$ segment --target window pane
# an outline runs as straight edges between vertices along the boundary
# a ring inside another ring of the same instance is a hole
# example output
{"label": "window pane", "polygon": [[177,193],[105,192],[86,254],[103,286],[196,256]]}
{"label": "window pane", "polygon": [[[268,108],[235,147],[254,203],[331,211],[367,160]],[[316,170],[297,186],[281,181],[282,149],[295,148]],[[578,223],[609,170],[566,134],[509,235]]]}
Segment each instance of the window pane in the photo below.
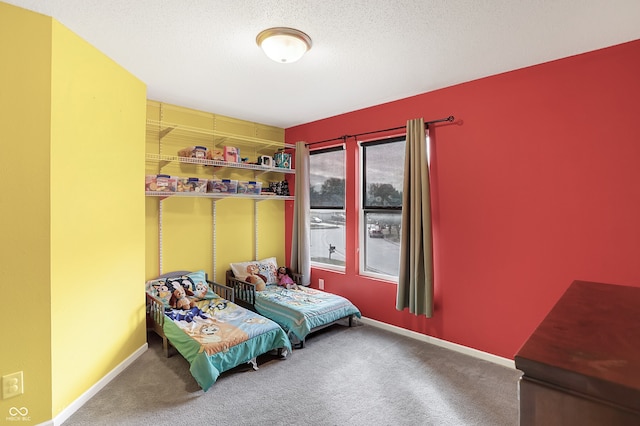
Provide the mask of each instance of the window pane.
{"label": "window pane", "polygon": [[401,218],[401,212],[392,212],[378,213],[365,211],[364,215],[366,226],[366,234],[364,240],[364,270],[368,272],[393,276],[398,276],[399,271]]}
{"label": "window pane", "polygon": [[323,151],[310,152],[310,204],[312,208],[325,208],[344,209],[345,199],[345,169],[344,150],[340,147],[338,150],[334,149]]}
{"label": "window pane", "polygon": [[392,142],[379,143],[368,145],[364,145],[364,181],[365,185],[364,202],[364,207],[386,207],[399,208],[402,204],[402,194],[404,161],[405,139]]}
{"label": "window pane", "polygon": [[310,243],[311,261],[325,264],[343,266],[345,265],[346,244],[345,243],[345,218],[345,210],[312,209],[310,211],[311,222],[310,227]]}
{"label": "window pane", "polygon": [[362,222],[360,226],[361,238],[363,242],[360,255],[360,269],[364,275],[381,276],[380,278],[397,277],[399,272],[401,223],[402,215],[402,197],[404,173],[404,160],[405,140],[404,137],[361,143],[362,161],[361,189],[362,193]]}

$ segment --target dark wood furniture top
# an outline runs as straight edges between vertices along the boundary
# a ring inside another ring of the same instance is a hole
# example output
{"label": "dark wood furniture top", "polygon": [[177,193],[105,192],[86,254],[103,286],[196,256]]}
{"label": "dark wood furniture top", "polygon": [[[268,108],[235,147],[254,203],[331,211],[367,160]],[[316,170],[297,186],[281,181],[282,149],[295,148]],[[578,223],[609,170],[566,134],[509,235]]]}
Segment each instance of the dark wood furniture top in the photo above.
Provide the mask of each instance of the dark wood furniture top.
{"label": "dark wood furniture top", "polygon": [[524,372],[523,378],[530,378],[538,382],[552,384],[554,387],[617,406],[635,413],[640,413],[640,287],[635,287],[580,281],[575,280],[515,356],[515,367]]}

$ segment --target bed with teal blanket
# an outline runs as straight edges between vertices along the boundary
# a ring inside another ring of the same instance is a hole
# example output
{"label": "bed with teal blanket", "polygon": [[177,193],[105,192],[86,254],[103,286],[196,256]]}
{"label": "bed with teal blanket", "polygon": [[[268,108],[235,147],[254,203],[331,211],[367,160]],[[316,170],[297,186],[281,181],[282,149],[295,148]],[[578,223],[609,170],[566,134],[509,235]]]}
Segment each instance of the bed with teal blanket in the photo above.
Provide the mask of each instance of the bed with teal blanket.
{"label": "bed with teal blanket", "polygon": [[166,291],[176,285],[176,276],[165,277],[147,282],[146,289],[149,327],[162,337],[165,354],[169,353],[169,343],[190,363],[190,372],[202,389],[206,391],[215,383],[221,373],[248,362],[257,370],[257,356],[276,350],[284,358],[291,350],[291,343],[287,335],[277,323],[265,317],[233,303],[233,292],[226,286],[208,281],[204,272],[184,274],[177,279],[185,288],[192,287],[191,295],[187,296],[190,305],[179,308],[172,307],[171,297]]}
{"label": "bed with teal blanket", "polygon": [[351,327],[354,316],[360,318],[361,314],[358,308],[345,297],[308,287],[300,286],[295,290],[272,284],[266,285],[265,289],[257,292],[254,285],[235,278],[232,271],[227,271],[227,287],[234,288],[234,296],[237,303],[262,315],[277,322],[288,334],[290,339],[300,347],[304,346],[305,339],[311,333],[345,319]]}

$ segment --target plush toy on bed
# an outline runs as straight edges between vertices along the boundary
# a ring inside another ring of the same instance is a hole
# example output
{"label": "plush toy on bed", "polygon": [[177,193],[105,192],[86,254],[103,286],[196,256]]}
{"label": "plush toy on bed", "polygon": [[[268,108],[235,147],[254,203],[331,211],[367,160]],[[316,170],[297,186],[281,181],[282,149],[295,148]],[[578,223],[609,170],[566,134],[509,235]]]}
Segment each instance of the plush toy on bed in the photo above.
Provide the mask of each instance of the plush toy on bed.
{"label": "plush toy on bed", "polygon": [[173,285],[174,290],[173,291],[169,302],[171,307],[177,309],[190,309],[195,306],[195,302],[187,297],[187,295],[193,296],[193,292],[185,288],[177,282],[174,282]]}
{"label": "plush toy on bed", "polygon": [[290,269],[287,267],[282,266],[278,268],[277,275],[278,281],[278,285],[290,289],[297,290],[298,288],[297,284],[294,281]]}
{"label": "plush toy on bed", "polygon": [[161,299],[166,300],[170,298],[171,292],[168,287],[164,281],[163,281],[156,284],[154,284],[154,287],[157,291],[158,297]]}
{"label": "plush toy on bed", "polygon": [[263,291],[266,287],[266,279],[263,275],[259,274],[259,269],[258,265],[254,264],[249,264],[246,268],[248,275],[245,279],[246,282],[250,283],[255,285],[257,291]]}

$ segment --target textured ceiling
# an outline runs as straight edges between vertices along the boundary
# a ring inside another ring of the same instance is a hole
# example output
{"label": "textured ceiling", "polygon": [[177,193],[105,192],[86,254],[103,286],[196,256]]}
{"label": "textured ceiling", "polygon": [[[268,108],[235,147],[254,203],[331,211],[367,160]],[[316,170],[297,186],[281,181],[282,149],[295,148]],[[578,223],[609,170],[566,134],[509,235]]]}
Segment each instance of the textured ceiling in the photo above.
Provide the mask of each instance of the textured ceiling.
{"label": "textured ceiling", "polygon": [[[52,16],[147,84],[149,99],[161,101],[285,128],[495,74],[633,40],[640,39],[640,1],[636,0],[347,0],[250,0],[9,0],[5,2]],[[256,45],[255,38],[260,31],[273,26],[290,26],[306,32],[313,40],[312,50],[297,63],[279,64],[268,59]]]}

